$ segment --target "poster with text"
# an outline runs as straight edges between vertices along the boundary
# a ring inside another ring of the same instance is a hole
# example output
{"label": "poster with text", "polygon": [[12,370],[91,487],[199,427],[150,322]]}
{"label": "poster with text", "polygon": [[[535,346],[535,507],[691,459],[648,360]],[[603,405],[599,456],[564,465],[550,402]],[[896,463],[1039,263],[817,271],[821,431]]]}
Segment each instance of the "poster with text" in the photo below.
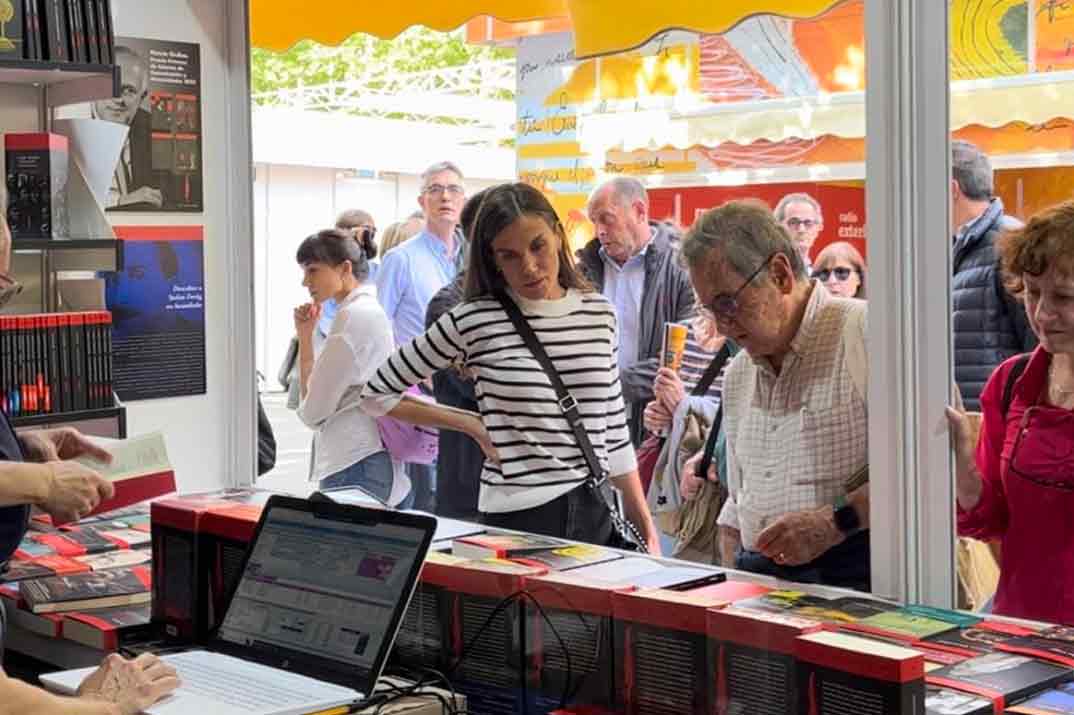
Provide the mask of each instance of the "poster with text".
{"label": "poster with text", "polygon": [[113,360],[115,393],[125,401],[204,394],[206,390],[206,334],[205,330],[203,226],[117,226],[114,231],[123,243],[123,265],[120,271],[108,274],[106,281],[106,303],[113,316]]}
{"label": "poster with text", "polygon": [[121,92],[119,97],[93,102],[92,114],[95,118],[128,125],[128,138],[116,167],[106,204],[109,211],[144,211],[199,212],[203,210],[202,132],[200,52],[197,44],[123,37],[116,37],[115,62],[121,73]]}

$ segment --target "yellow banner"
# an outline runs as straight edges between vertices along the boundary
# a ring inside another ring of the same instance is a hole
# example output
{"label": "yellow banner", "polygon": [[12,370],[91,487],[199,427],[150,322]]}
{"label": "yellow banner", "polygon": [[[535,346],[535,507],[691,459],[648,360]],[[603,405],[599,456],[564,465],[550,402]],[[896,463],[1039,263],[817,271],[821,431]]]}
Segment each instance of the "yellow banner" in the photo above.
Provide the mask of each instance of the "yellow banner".
{"label": "yellow banner", "polygon": [[355,2],[351,0],[320,0],[310,9],[300,9],[293,0],[250,0],[252,46],[283,52],[302,39],[311,39],[321,44],[336,45],[357,31],[390,39],[411,25],[422,25],[441,31],[453,30],[474,17],[490,16],[509,22],[569,17],[574,29],[577,56],[581,58],[612,53],[641,46],[656,35],[670,28],[680,28],[709,33],[722,33],[752,15],[772,14],[793,18],[815,17],[836,4],[837,0],[738,0],[734,2],[699,2],[695,0],[645,0],[625,9],[621,0],[455,0],[449,3],[419,2],[400,5]]}

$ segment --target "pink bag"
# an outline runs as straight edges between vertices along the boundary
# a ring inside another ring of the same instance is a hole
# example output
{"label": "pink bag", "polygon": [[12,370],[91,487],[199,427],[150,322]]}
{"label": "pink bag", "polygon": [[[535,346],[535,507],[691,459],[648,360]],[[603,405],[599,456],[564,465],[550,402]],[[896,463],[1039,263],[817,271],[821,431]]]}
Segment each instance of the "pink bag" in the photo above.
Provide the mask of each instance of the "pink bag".
{"label": "pink bag", "polygon": [[[380,437],[384,446],[394,460],[408,463],[423,464],[432,464],[436,462],[438,451],[438,431],[433,428],[424,427],[405,422],[389,416],[376,417]],[[418,386],[413,386],[404,393],[422,399],[426,399]]]}

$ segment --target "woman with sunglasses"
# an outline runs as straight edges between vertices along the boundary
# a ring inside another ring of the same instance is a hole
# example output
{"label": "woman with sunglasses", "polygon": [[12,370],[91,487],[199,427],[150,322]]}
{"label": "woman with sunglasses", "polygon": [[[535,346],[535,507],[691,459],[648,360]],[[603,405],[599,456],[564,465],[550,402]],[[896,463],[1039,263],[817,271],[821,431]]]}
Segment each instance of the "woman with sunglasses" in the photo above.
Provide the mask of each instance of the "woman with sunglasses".
{"label": "woman with sunglasses", "polygon": [[850,298],[865,299],[865,262],[859,251],[849,242],[835,242],[825,247],[818,255],[814,263],[811,276],[821,282],[832,295]]}
{"label": "woman with sunglasses", "polygon": [[[463,432],[480,444],[486,458],[480,477],[479,510],[488,525],[607,545],[615,538],[613,515],[605,500],[609,481],[621,490],[626,513],[652,552],[659,553],[659,540],[641,488],[617,366],[618,330],[614,306],[588,284],[575,267],[563,225],[545,196],[529,185],[518,183],[491,187],[482,197],[472,221],[464,300],[383,363],[363,390],[363,407],[372,414],[385,414],[415,424]],[[452,365],[461,366],[473,377],[478,413],[427,403],[403,395],[411,386]],[[507,309],[511,303],[518,307],[577,406],[563,406],[542,367],[515,328]],[[602,469],[609,475],[598,491],[592,484],[586,458],[565,412],[576,410]]]}
{"label": "woman with sunglasses", "polygon": [[999,540],[1002,546],[999,583],[993,610],[999,614],[1056,623],[1074,624],[1074,340],[1074,201],[1067,201],[1032,217],[1026,226],[1004,236],[997,246],[1011,292],[1022,295],[1029,323],[1041,344],[1031,355],[1011,358],[995,369],[981,397],[982,415],[979,439],[975,438],[970,416],[959,405],[948,410],[957,461],[956,478],[959,535],[984,540]]}

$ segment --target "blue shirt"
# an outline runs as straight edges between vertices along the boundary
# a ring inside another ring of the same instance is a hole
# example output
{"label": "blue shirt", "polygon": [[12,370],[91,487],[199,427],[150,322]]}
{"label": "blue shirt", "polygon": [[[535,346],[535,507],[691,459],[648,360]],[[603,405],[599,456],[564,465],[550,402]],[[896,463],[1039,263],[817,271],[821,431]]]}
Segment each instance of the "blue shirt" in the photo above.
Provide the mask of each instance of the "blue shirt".
{"label": "blue shirt", "polygon": [[428,304],[436,293],[455,278],[457,271],[457,255],[460,244],[456,241],[455,250],[449,254],[443,241],[424,230],[416,236],[393,249],[383,257],[376,278],[378,299],[393,326],[396,346],[403,346],[425,331],[425,318]]}
{"label": "blue shirt", "polygon": [[618,365],[621,370],[635,364],[638,360],[639,333],[640,327],[640,308],[645,278],[645,256],[651,243],[651,239],[640,251],[625,262],[622,266],[607,256],[603,248],[600,249],[600,255],[605,265],[603,295],[614,305],[619,327]]}

